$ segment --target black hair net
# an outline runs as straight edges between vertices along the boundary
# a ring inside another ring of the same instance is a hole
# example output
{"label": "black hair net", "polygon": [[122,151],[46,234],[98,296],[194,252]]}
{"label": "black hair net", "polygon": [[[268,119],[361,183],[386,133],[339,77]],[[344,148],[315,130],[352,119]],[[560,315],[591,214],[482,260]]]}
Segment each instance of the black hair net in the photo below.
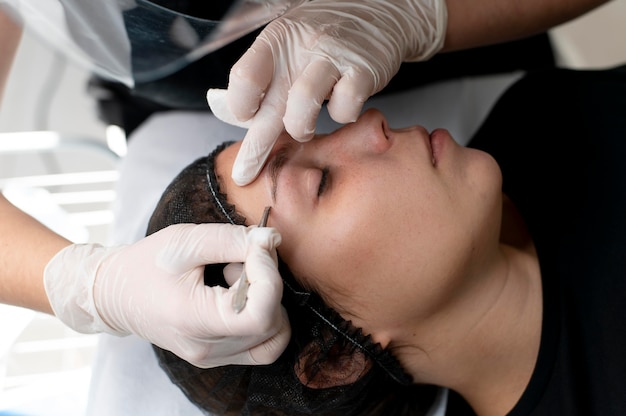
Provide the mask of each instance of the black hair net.
{"label": "black hair net", "polygon": [[[278,262],[285,287],[282,302],[288,313],[292,328],[292,335],[289,345],[277,361],[270,365],[252,366],[233,365],[207,369],[196,368],[170,352],[154,347],[161,366],[170,378],[197,407],[218,415],[420,415],[425,413],[435,399],[436,387],[414,385],[390,351],[383,348],[325,304],[317,294],[305,291],[298,283],[284,263]],[[148,235],[175,223],[233,223],[245,225],[245,220],[220,190],[213,164],[216,157],[229,143],[224,143],[208,156],[198,159],[182,171],[166,189],[151,218],[148,229]],[[205,270],[205,284],[226,286],[222,273],[223,265],[206,265]]]}

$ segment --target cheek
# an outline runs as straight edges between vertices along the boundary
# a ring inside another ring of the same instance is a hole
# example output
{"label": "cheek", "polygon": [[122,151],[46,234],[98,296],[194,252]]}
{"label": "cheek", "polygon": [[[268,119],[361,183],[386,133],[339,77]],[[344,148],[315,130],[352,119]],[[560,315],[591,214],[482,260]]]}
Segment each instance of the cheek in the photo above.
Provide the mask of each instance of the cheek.
{"label": "cheek", "polygon": [[[282,205],[273,217],[274,224],[282,234],[283,242],[279,248],[279,254],[297,276],[304,278],[314,288],[323,294],[334,306],[344,310],[375,302],[382,297],[396,299],[397,294],[390,287],[402,288],[402,283],[430,262],[438,248],[433,246],[433,235],[441,233],[449,235],[445,230],[453,225],[450,218],[456,218],[450,212],[452,205],[445,188],[435,183],[435,178],[424,171],[395,171],[389,168],[379,169],[373,164],[363,172],[353,171],[354,176],[343,178],[344,183],[335,183],[333,192],[341,190],[341,194],[335,193],[311,215],[301,209],[296,218],[287,216],[295,212],[295,206],[286,207]],[[410,175],[409,183],[411,188],[407,189],[406,180]]]}
{"label": "cheek", "polygon": [[355,288],[363,288],[363,284],[367,279],[367,251],[371,250],[371,244],[368,243],[345,222],[337,224],[328,222],[324,224],[317,224],[301,232],[294,232],[292,228],[281,233],[283,237],[283,242],[278,250],[279,254],[299,281],[306,289],[314,291],[321,295],[327,304],[349,319],[359,304],[367,304],[368,298]]}
{"label": "cheek", "polygon": [[313,286],[317,288],[341,282],[335,277],[343,275],[348,266],[362,260],[362,251],[350,237],[350,233],[343,234],[341,227],[334,227],[328,224],[323,226],[313,226],[307,229],[294,231],[294,227],[284,227],[285,231],[281,231],[283,241],[279,249],[279,254],[297,276],[304,278]]}

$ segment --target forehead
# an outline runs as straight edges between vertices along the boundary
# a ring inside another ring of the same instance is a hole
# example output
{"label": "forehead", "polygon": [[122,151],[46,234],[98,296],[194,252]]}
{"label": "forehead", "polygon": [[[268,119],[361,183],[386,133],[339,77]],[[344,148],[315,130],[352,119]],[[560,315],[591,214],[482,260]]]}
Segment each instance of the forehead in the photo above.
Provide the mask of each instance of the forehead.
{"label": "forehead", "polygon": [[232,167],[237,154],[241,146],[242,142],[238,141],[227,147],[221,152],[217,156],[215,160],[215,166],[216,174],[220,180],[220,184],[223,184],[225,179],[230,178],[231,174]]}
{"label": "forehead", "polygon": [[[227,147],[216,157],[215,165],[216,175],[222,180],[226,180],[222,183],[230,182],[232,167],[243,142],[244,141],[240,140]],[[287,133],[283,132],[277,139],[275,143],[268,159],[269,160],[280,144],[293,142],[293,140]]]}
{"label": "forehead", "polygon": [[242,187],[237,185],[232,179],[231,174],[234,162],[241,145],[241,141],[233,144],[222,151],[215,159],[215,172],[220,185],[220,191],[226,195],[227,202],[234,205],[237,212],[246,218],[246,224],[249,225],[258,223],[262,214],[263,209],[268,203],[267,193],[262,180],[257,179],[250,184]]}

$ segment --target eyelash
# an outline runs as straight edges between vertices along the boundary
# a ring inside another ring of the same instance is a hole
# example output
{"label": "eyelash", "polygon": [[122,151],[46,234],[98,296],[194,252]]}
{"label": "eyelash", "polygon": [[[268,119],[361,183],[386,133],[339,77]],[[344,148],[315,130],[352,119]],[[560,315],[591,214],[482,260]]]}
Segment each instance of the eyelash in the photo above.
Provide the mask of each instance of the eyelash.
{"label": "eyelash", "polygon": [[328,185],[329,168],[323,168],[322,170],[322,174],[319,186],[317,195],[318,197],[322,195],[326,190]]}

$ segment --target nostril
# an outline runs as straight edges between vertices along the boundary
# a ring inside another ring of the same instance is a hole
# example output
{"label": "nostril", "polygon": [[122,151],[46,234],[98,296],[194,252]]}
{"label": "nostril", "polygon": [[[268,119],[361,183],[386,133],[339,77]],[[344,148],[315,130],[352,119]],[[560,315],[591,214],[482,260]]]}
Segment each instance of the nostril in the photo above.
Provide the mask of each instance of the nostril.
{"label": "nostril", "polygon": [[391,146],[393,138],[393,131],[389,127],[386,122],[383,121],[381,124],[375,126],[371,131],[369,142],[369,147],[373,152],[381,154],[387,151]]}
{"label": "nostril", "polygon": [[391,139],[390,138],[390,130],[387,122],[386,119],[383,119],[381,125],[382,123],[381,128],[387,140]]}
{"label": "nostril", "polygon": [[350,136],[354,137],[354,144],[358,143],[359,148],[366,151],[380,154],[387,151],[393,141],[393,130],[389,127],[385,117],[380,111],[373,109],[367,109],[355,123],[343,127],[342,131]]}

